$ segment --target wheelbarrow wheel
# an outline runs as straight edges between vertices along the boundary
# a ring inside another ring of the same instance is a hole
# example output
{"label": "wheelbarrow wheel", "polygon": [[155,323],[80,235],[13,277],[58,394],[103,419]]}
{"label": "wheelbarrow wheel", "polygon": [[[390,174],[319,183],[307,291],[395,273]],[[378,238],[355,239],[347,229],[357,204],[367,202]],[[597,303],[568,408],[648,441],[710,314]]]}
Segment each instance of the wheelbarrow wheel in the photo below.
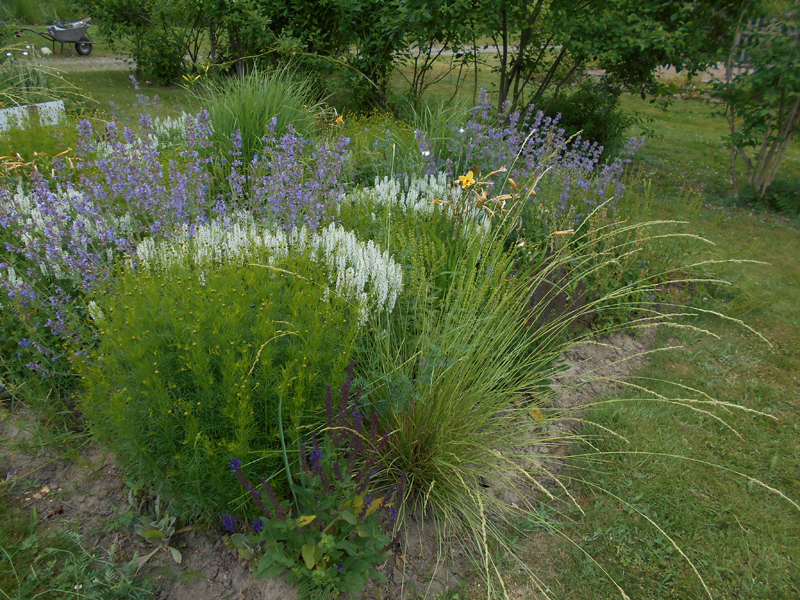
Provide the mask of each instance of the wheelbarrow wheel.
{"label": "wheelbarrow wheel", "polygon": [[78,54],[82,56],[87,56],[91,54],[93,48],[93,44],[89,43],[91,40],[85,36],[82,36],[79,42],[75,43],[75,49]]}

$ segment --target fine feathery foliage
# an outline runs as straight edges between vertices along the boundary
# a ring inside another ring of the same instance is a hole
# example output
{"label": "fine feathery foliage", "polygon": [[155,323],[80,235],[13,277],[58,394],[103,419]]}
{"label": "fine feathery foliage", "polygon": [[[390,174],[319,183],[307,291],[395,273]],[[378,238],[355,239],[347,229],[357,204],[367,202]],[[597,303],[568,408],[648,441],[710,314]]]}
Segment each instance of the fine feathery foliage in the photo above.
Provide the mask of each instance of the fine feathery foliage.
{"label": "fine feathery foliage", "polygon": [[[303,231],[271,232],[252,225],[226,228],[213,224],[198,228],[192,237],[183,236],[157,244],[146,242],[137,247],[136,268],[124,268],[117,276],[117,284],[89,307],[101,335],[96,355],[82,367],[87,391],[81,406],[99,437],[113,447],[129,473],[168,498],[175,498],[187,512],[212,516],[241,505],[241,494],[226,468],[229,455],[241,456],[253,469],[271,476],[283,470],[281,431],[285,429],[289,449],[296,449],[303,432],[321,418],[324,385],[343,372],[351,356],[355,335],[369,310],[390,310],[401,285],[391,259],[371,244],[362,244],[335,226],[314,237]],[[286,492],[286,476],[275,483],[280,492]]]}

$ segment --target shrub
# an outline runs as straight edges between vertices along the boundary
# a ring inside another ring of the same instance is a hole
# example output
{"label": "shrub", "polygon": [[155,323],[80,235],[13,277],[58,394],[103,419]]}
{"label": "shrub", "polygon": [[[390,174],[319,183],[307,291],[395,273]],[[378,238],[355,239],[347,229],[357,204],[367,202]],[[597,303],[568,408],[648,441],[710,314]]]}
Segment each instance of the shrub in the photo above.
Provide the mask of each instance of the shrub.
{"label": "shrub", "polygon": [[545,113],[550,117],[558,119],[559,125],[563,127],[565,136],[570,137],[580,133],[582,138],[603,147],[602,155],[604,159],[612,159],[624,148],[626,131],[634,122],[633,117],[624,114],[620,106],[619,95],[610,91],[603,84],[587,79],[579,85],[573,87],[552,100]]}
{"label": "shrub", "polygon": [[185,46],[182,39],[166,28],[162,29],[151,27],[139,31],[140,38],[132,50],[132,56],[138,68],[142,70],[142,74],[158,85],[170,85],[179,80],[180,76],[184,71],[184,56]]}
{"label": "shrub", "polygon": [[[370,310],[391,310],[402,280],[389,256],[370,244],[359,244],[353,235],[334,226],[313,237],[304,230],[273,232],[247,220],[225,227],[221,222],[186,230],[181,236],[159,243],[148,240],[137,246],[135,268],[124,269],[112,291],[99,296],[92,308],[102,335],[97,354],[83,367],[87,392],[81,407],[98,436],[114,449],[128,473],[157,490],[162,497],[174,498],[190,513],[212,516],[241,507],[241,497],[225,466],[230,455],[244,458],[251,469],[273,475],[282,470],[281,429],[285,429],[289,452],[296,453],[301,434],[321,418],[323,385],[345,370],[358,327]],[[285,479],[277,478],[279,492],[287,492]]]}

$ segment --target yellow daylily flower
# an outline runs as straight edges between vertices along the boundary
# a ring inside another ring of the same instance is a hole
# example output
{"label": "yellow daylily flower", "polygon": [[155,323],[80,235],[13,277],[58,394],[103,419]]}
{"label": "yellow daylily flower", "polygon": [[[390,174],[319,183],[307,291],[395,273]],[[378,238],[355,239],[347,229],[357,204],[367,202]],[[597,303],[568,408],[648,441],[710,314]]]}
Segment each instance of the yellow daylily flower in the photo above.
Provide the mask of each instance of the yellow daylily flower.
{"label": "yellow daylily flower", "polygon": [[343,124],[343,117],[340,115],[338,115],[335,121],[336,124]]}
{"label": "yellow daylily flower", "polygon": [[458,180],[460,183],[463,189],[465,189],[476,183],[475,182],[474,174],[471,169],[465,176],[459,176]]}

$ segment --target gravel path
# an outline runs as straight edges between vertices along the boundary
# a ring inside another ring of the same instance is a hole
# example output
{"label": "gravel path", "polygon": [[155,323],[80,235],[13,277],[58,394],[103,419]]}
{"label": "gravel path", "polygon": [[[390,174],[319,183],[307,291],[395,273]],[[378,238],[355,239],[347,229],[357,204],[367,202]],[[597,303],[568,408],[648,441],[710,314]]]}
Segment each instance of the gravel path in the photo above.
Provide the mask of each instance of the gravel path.
{"label": "gravel path", "polygon": [[135,69],[136,65],[133,60],[115,56],[79,57],[45,57],[42,61],[45,66],[64,72],[93,71],[126,70]]}

